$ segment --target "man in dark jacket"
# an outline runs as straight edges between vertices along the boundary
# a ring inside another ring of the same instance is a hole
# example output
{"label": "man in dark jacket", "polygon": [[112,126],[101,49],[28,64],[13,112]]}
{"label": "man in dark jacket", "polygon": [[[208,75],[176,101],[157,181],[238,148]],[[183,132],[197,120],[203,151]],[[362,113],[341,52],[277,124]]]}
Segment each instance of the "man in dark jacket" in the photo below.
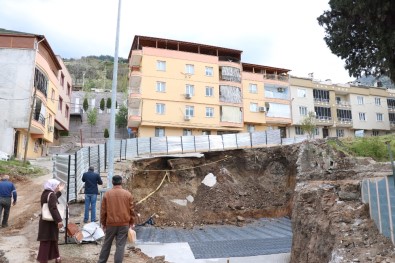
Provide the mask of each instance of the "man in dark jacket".
{"label": "man in dark jacket", "polygon": [[99,257],[98,263],[103,263],[107,262],[111,249],[111,247],[114,237],[116,241],[116,250],[114,256],[114,263],[121,263],[123,260],[125,247],[128,235],[129,227],[134,227],[134,206],[132,194],[129,191],[122,189],[122,177],[118,175],[114,175],[112,179],[113,188],[107,191],[104,195],[101,206],[100,213],[101,224],[105,233],[105,239]]}
{"label": "man in dark jacket", "polygon": [[85,172],[82,177],[82,181],[85,182],[85,204],[84,219],[84,223],[87,223],[89,219],[89,209],[91,209],[91,222],[96,222],[96,209],[97,195],[99,194],[98,189],[98,185],[102,185],[103,183],[99,174],[94,172],[94,167],[90,166],[88,170],[88,172]]}
{"label": "man in dark jacket", "polygon": [[11,206],[11,198],[13,198],[12,206],[13,205],[15,205],[17,200],[17,196],[16,189],[13,183],[9,181],[9,175],[4,175],[1,177],[0,186],[0,220],[4,209],[4,212],[2,222],[2,227],[6,227],[8,226],[8,222],[9,214]]}

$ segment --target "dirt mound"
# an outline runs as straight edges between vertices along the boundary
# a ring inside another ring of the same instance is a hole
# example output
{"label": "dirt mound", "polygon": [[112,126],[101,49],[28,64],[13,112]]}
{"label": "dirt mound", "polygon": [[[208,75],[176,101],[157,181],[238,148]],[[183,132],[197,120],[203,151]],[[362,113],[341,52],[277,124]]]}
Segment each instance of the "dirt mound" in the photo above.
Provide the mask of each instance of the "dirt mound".
{"label": "dirt mound", "polygon": [[[129,169],[125,172],[129,177],[127,188],[131,191],[137,201],[145,200],[137,205],[137,210],[141,217],[141,222],[156,213],[155,223],[159,226],[178,226],[189,227],[202,224],[236,224],[256,218],[289,216],[291,212],[291,203],[296,173],[295,165],[297,154],[289,154],[295,147],[274,147],[272,148],[237,150],[221,152],[207,152],[202,158],[192,157],[162,157],[135,161],[130,163]],[[207,185],[202,183],[207,176],[214,178],[214,185]]]}

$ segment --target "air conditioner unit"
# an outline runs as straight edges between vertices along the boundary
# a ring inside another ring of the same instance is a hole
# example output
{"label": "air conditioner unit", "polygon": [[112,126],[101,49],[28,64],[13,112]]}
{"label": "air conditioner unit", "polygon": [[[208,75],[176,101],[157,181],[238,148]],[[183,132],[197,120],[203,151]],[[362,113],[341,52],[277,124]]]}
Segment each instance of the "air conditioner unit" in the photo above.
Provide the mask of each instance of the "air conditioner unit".
{"label": "air conditioner unit", "polygon": [[54,126],[48,126],[48,132],[53,132],[54,130]]}
{"label": "air conditioner unit", "polygon": [[184,120],[187,121],[189,121],[191,118],[191,116],[187,115],[185,117],[184,115]]}
{"label": "air conditioner unit", "polygon": [[281,93],[285,91],[285,89],[281,87],[279,87],[278,86],[277,91]]}
{"label": "air conditioner unit", "polygon": [[258,107],[259,112],[265,112],[266,111],[266,107]]}
{"label": "air conditioner unit", "polygon": [[192,95],[191,97],[191,94],[187,93],[186,95],[185,93],[185,98],[187,99],[191,99]]}

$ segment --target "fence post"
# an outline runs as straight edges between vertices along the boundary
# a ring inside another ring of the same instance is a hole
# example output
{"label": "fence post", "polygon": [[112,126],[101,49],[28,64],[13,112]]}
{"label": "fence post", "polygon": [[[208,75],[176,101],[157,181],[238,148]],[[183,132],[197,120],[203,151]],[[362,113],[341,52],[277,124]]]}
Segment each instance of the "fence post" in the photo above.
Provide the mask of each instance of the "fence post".
{"label": "fence post", "polygon": [[139,148],[138,145],[139,147],[138,142],[138,137],[136,137],[136,153],[138,157],[139,155]]}
{"label": "fence post", "polygon": [[104,145],[105,146],[104,153],[104,169],[107,170],[107,140]]}
{"label": "fence post", "polygon": [[74,156],[75,165],[74,169],[75,175],[75,189],[76,203],[77,201],[77,187],[78,189],[77,185],[78,186],[77,182],[78,184],[77,177],[77,165],[78,159],[77,152],[75,152],[75,158]]}
{"label": "fence post", "polygon": [[168,138],[166,135],[166,151],[168,155]]}
{"label": "fence post", "polygon": [[237,133],[235,133],[236,149],[237,148],[238,150],[239,146],[238,148],[238,142]]}
{"label": "fence post", "polygon": [[221,138],[223,149],[224,151],[224,143],[223,134],[221,134]]}
{"label": "fence post", "polygon": [[181,142],[181,147],[182,153],[184,153],[183,150],[183,138],[184,137],[180,136]]}
{"label": "fence post", "polygon": [[196,152],[196,136],[193,136],[194,140],[194,152]]}
{"label": "fence post", "polygon": [[151,156],[152,154],[152,141],[151,143],[152,139],[150,136],[149,142],[149,146],[150,152],[149,150],[150,154]]}
{"label": "fence post", "polygon": [[90,168],[91,164],[91,148],[89,145],[88,150],[88,165]]}
{"label": "fence post", "polygon": [[65,243],[68,244],[67,235],[68,216],[68,205],[69,201],[70,181],[70,171],[71,159],[71,155],[68,155],[68,164],[67,187],[66,205],[66,214],[65,223],[66,228],[65,235]]}
{"label": "fence post", "polygon": [[207,135],[208,140],[208,144],[209,148],[208,151],[212,150],[211,149],[210,140],[209,135]]}
{"label": "fence post", "polygon": [[266,146],[268,144],[267,135],[267,131],[265,131],[265,138]]}
{"label": "fence post", "polygon": [[101,171],[100,168],[101,170],[100,165],[100,145],[98,145],[98,157],[97,161],[98,165],[98,170],[99,176]]}
{"label": "fence post", "polygon": [[249,132],[250,144],[250,148],[252,148],[253,147],[252,142],[252,134],[253,133]]}

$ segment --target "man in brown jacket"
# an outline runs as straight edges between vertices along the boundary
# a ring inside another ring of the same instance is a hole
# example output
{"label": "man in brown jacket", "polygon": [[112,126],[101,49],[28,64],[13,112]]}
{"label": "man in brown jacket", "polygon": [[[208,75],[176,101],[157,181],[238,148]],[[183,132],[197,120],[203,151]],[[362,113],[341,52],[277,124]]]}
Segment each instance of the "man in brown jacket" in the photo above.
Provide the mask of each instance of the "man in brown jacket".
{"label": "man in brown jacket", "polygon": [[122,177],[118,175],[114,175],[112,179],[113,188],[107,191],[104,195],[101,206],[100,213],[100,219],[103,229],[105,232],[105,239],[100,254],[98,263],[103,263],[107,262],[111,249],[111,247],[114,237],[116,241],[116,251],[114,255],[114,263],[121,263],[123,260],[125,247],[128,235],[129,227],[134,227],[134,209],[133,198],[130,192],[122,188]]}

